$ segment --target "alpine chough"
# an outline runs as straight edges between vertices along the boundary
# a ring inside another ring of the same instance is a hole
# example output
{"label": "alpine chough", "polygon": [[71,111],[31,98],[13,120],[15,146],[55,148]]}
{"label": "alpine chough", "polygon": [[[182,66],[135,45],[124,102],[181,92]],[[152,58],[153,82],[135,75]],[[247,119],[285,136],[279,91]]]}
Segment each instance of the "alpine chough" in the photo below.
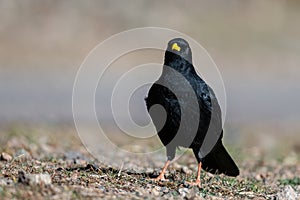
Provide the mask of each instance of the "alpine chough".
{"label": "alpine chough", "polygon": [[[221,110],[216,97],[213,91],[204,80],[199,77],[192,63],[192,53],[188,42],[181,38],[176,38],[169,41],[165,54],[164,63],[162,73],[158,80],[152,85],[145,99],[148,111],[158,133],[159,138],[166,148],[167,156],[167,161],[160,174],[155,180],[165,180],[164,174],[168,166],[175,156],[176,147],[181,147],[191,148],[198,162],[197,180],[189,184],[200,186],[200,176],[201,168],[211,173],[218,174],[222,173],[229,176],[239,176],[239,169],[226,150],[222,142],[223,132],[222,125]],[[158,105],[165,111],[163,112],[153,105]],[[209,142],[204,142],[205,138],[213,139]],[[196,97],[196,101],[193,101],[193,94]],[[206,144],[207,153],[203,149]]]}

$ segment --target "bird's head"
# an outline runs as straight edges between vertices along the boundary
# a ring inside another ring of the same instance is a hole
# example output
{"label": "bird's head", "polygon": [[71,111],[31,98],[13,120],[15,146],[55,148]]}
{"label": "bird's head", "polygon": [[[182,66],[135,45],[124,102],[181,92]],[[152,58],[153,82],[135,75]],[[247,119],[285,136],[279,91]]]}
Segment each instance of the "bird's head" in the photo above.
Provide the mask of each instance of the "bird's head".
{"label": "bird's head", "polygon": [[165,61],[178,60],[176,59],[184,60],[192,64],[192,54],[191,49],[187,41],[181,38],[177,38],[170,40],[168,43],[167,49],[165,55]]}

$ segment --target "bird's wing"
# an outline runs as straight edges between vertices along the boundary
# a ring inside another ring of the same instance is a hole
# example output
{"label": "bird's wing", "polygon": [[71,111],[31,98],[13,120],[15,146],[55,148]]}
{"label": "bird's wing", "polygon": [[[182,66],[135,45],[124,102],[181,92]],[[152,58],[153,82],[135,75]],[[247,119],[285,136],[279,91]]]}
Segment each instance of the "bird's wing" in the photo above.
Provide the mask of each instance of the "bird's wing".
{"label": "bird's wing", "polygon": [[[168,129],[172,128],[177,129],[180,127],[182,131],[183,138],[187,143],[193,141],[197,133],[199,138],[196,142],[201,145],[205,136],[207,128],[209,127],[210,132],[217,135],[217,139],[222,129],[221,112],[218,102],[213,92],[205,82],[201,80],[190,83],[194,90],[189,92],[181,83],[176,90],[177,95],[167,88],[159,84],[154,84],[151,88],[149,92],[148,97],[146,101],[148,110],[154,104],[158,104],[162,105],[165,109],[169,120],[166,128]],[[191,101],[191,99],[195,99],[195,94],[197,99],[196,100],[199,107],[195,106],[195,101]],[[154,118],[153,122],[157,121]],[[187,117],[186,120],[182,118]],[[184,110],[185,114],[182,114]],[[213,116],[211,114],[213,110]],[[157,125],[160,121],[158,120]]]}

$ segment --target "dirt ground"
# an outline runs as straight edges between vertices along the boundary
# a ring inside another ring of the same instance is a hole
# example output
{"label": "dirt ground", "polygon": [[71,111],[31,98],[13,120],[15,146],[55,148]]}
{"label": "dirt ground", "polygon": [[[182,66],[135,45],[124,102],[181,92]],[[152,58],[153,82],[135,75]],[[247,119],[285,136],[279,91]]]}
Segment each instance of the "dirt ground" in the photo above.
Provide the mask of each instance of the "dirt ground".
{"label": "dirt ground", "polygon": [[[1,155],[0,168],[0,199],[7,199],[300,199],[300,170],[299,147],[295,144],[291,144],[282,151],[278,146],[277,151],[283,153],[276,156],[271,156],[264,152],[263,148],[255,147],[242,148],[243,144],[228,147],[239,166],[241,174],[236,178],[232,178],[221,175],[213,175],[209,173],[203,172],[201,178],[201,188],[189,186],[186,181],[194,180],[197,167],[195,159],[191,153],[186,153],[183,158],[172,164],[167,172],[166,177],[170,180],[163,182],[155,182],[150,179],[158,175],[162,162],[154,166],[146,162],[139,162],[135,160],[130,168],[126,169],[122,167],[112,167],[95,159],[89,154],[81,143],[75,131],[67,128],[53,129],[30,129],[14,127],[2,130],[0,134],[0,151]],[[239,148],[238,155],[234,150]],[[129,162],[135,158],[128,158]]]}

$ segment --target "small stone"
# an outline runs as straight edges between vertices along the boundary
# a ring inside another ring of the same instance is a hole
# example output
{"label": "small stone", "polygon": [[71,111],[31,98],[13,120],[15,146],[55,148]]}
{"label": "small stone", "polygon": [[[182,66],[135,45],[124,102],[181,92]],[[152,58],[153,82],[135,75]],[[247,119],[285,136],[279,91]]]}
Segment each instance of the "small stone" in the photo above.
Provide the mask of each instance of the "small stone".
{"label": "small stone", "polygon": [[206,173],[206,176],[210,178],[214,178],[214,175],[210,173]]}
{"label": "small stone", "polygon": [[189,193],[189,189],[187,188],[179,188],[178,192],[179,192],[182,197],[188,196],[186,195]]}
{"label": "small stone", "polygon": [[30,174],[26,176],[29,180],[29,184],[32,185],[36,185],[41,184],[50,185],[51,183],[51,178],[49,174]]}
{"label": "small stone", "polygon": [[140,191],[136,191],[135,195],[136,193],[136,196],[141,197],[143,196],[143,193]]}
{"label": "small stone", "polygon": [[281,199],[284,200],[282,199],[291,200],[295,200],[299,199],[297,198],[298,196],[294,189],[289,185],[287,185],[278,195],[278,199],[281,200]]}
{"label": "small stone", "polygon": [[173,194],[170,192],[163,195],[164,200],[165,199],[173,200],[174,198]]}
{"label": "small stone", "polygon": [[166,193],[170,192],[168,191],[170,190],[166,187],[162,187],[161,190],[161,192]]}
{"label": "small stone", "polygon": [[151,168],[146,168],[145,173],[148,174],[153,173],[154,170]]}
{"label": "small stone", "polygon": [[0,178],[0,186],[12,185],[13,184],[13,180],[6,178]]}
{"label": "small stone", "polygon": [[186,174],[192,174],[192,170],[191,170],[186,166],[185,166],[181,168],[181,171]]}
{"label": "small stone", "polygon": [[155,188],[153,188],[151,192],[154,196],[159,196],[159,191]]}
{"label": "small stone", "polygon": [[262,175],[261,174],[257,174],[255,177],[256,180],[261,181],[262,179]]}
{"label": "small stone", "polygon": [[97,179],[100,179],[102,177],[100,175],[96,174],[90,174],[89,177]]}
{"label": "small stone", "polygon": [[18,178],[18,182],[30,185],[50,185],[52,181],[51,182],[51,178],[49,174],[25,174],[25,172],[23,171],[19,171]]}
{"label": "small stone", "polygon": [[18,182],[21,183],[25,184],[29,184],[29,180],[27,179],[24,171],[19,171],[18,174]]}
{"label": "small stone", "polygon": [[4,179],[0,179],[0,185],[6,185],[6,181]]}
{"label": "small stone", "polygon": [[12,156],[7,153],[3,152],[1,154],[1,160],[6,161],[11,161],[12,160]]}
{"label": "small stone", "polygon": [[161,190],[161,187],[159,186],[155,186],[154,188],[159,191]]}
{"label": "small stone", "polygon": [[100,185],[99,184],[98,189],[102,192],[108,192],[108,190],[104,187],[106,186]]}
{"label": "small stone", "polygon": [[251,191],[243,191],[238,194],[242,195],[246,195],[247,197],[254,198],[255,196],[253,192]]}
{"label": "small stone", "polygon": [[70,178],[74,181],[76,181],[78,177],[77,173],[73,173]]}

